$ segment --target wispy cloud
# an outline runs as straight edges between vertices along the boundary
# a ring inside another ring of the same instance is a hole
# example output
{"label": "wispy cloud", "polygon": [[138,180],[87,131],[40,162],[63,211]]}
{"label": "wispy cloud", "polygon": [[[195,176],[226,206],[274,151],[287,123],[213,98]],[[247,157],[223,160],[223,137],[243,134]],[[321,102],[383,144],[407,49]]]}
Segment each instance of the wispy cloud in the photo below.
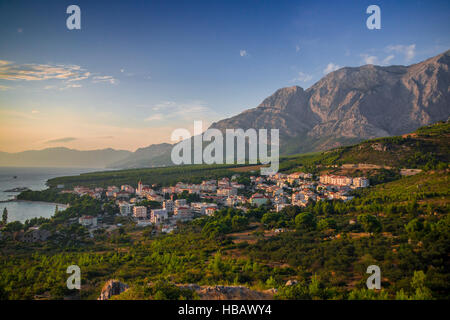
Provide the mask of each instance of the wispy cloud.
{"label": "wispy cloud", "polygon": [[240,51],[240,56],[243,57],[249,56],[248,52],[246,50],[242,49]]}
{"label": "wispy cloud", "polygon": [[94,76],[93,78],[93,82],[96,83],[104,83],[106,82],[112,84],[116,84],[117,82],[117,80],[111,76]]}
{"label": "wispy cloud", "polygon": [[11,89],[11,87],[3,85],[0,85],[0,91],[5,91]]}
{"label": "wispy cloud", "polygon": [[298,72],[297,76],[293,79],[292,78],[291,82],[307,82],[311,80],[312,80],[312,76],[308,74],[302,72]]}
{"label": "wispy cloud", "polygon": [[377,56],[366,54],[361,54],[361,56],[365,64],[373,64],[371,65],[379,64],[379,60]]}
{"label": "wispy cloud", "polygon": [[180,120],[184,121],[203,120],[203,119],[207,120],[218,117],[218,114],[210,108],[204,102],[200,101],[195,101],[187,103],[179,103],[172,101],[166,101],[155,105],[151,107],[152,113],[144,120],[150,122],[157,122],[170,120],[171,121],[175,121]]}
{"label": "wispy cloud", "polygon": [[111,76],[95,75],[83,68],[77,65],[69,65],[31,64],[20,64],[5,60],[0,60],[0,80],[13,81],[33,81],[60,80],[64,84],[63,88],[53,84],[45,86],[44,89],[54,89],[58,88],[62,90],[70,88],[78,88],[82,86],[81,84],[75,83],[92,78],[92,82],[96,83],[101,82],[116,84],[117,80]]}
{"label": "wispy cloud", "polygon": [[384,59],[383,59],[382,63],[385,65],[387,65],[391,63],[391,60],[395,58],[395,55],[390,55],[388,56]]}
{"label": "wispy cloud", "polygon": [[387,52],[393,52],[401,54],[403,54],[405,58],[405,61],[408,62],[412,60],[415,56],[415,52],[416,46],[415,44],[410,44],[412,45],[391,45],[386,48]]}
{"label": "wispy cloud", "polygon": [[37,64],[18,64],[8,61],[0,60],[0,79],[3,80],[19,81],[17,80],[34,81],[38,81],[56,79],[70,81],[76,81],[86,79],[89,75],[80,66],[72,65],[59,65]]}
{"label": "wispy cloud", "polygon": [[329,73],[337,70],[341,68],[342,67],[338,65],[331,62],[327,65],[327,66],[323,71],[324,74],[328,74]]}
{"label": "wispy cloud", "polygon": [[74,141],[78,139],[74,137],[65,137],[63,138],[52,139],[47,141],[45,142],[49,144],[58,143],[64,143]]}
{"label": "wispy cloud", "polygon": [[154,114],[146,118],[145,121],[160,121],[164,119],[164,115],[160,113],[155,113],[157,114]]}
{"label": "wispy cloud", "polygon": [[[366,64],[381,65],[387,65],[391,64],[393,59],[396,58],[396,55],[403,55],[405,63],[409,63],[415,56],[415,51],[416,47],[415,43],[410,45],[390,45],[382,49],[383,53],[369,54],[365,53],[361,54],[362,62]],[[386,56],[383,58],[379,58],[381,57]]]}

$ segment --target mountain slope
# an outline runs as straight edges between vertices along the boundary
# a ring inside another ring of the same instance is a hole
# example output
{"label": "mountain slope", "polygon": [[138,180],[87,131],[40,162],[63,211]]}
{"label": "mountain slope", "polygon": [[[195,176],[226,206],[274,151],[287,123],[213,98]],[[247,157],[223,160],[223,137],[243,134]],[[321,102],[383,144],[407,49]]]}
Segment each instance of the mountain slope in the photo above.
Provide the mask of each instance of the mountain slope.
{"label": "mountain slope", "polygon": [[281,152],[286,153],[318,151],[367,139],[385,136],[397,135],[412,131],[421,126],[447,119],[450,115],[450,75],[449,71],[450,51],[439,55],[417,64],[409,66],[391,66],[385,67],[370,65],[343,68],[327,75],[307,90],[297,86],[280,89],[266,99],[256,108],[245,111],[234,117],[214,123],[211,127],[223,130],[230,128],[280,128]]}
{"label": "mountain slope", "polygon": [[447,168],[450,161],[450,121],[440,122],[428,126],[422,127],[415,131],[401,136],[386,137],[367,140],[354,145],[335,148],[330,150],[318,153],[287,156],[281,158],[280,171],[289,171],[300,166],[315,167],[319,165],[328,166],[340,166],[344,164],[367,164],[371,165],[395,168],[409,168],[422,169]]}
{"label": "mountain slope", "polygon": [[126,158],[110,164],[109,167],[114,168],[134,168],[156,166],[166,165],[171,162],[170,155],[173,145],[166,143],[157,144],[151,145],[147,147],[138,149],[133,153],[132,153]]}

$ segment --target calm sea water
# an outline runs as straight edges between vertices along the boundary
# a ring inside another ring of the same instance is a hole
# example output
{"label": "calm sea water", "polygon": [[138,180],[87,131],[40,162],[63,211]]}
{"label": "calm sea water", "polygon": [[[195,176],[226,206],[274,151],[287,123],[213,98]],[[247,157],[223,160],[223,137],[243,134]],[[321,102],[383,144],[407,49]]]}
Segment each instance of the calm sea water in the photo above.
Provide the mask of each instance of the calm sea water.
{"label": "calm sea water", "polygon": [[[47,188],[46,183],[48,179],[61,176],[76,175],[87,172],[97,171],[100,169],[80,168],[40,168],[18,167],[0,167],[0,200],[5,200],[12,199],[19,193],[7,192],[3,191],[19,187],[27,187],[33,190],[43,190]],[[8,221],[19,221],[23,222],[28,219],[35,217],[49,217],[54,214],[56,205],[48,203],[38,202],[13,201],[0,203],[0,215],[5,207],[8,209]]]}

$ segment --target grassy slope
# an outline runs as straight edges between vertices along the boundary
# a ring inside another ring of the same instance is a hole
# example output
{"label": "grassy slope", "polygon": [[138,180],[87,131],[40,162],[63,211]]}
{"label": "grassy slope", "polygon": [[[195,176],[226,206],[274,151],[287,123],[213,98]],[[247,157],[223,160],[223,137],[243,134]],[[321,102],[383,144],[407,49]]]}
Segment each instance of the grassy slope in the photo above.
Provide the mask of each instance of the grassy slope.
{"label": "grassy slope", "polygon": [[420,128],[415,132],[408,135],[382,138],[368,140],[352,146],[341,147],[320,153],[314,153],[282,157],[280,169],[286,171],[290,170],[299,166],[332,165],[338,165],[346,163],[352,164],[363,163],[379,165],[402,168],[424,168],[427,164],[436,166],[439,162],[446,163],[450,161],[450,122],[440,122],[433,125]]}

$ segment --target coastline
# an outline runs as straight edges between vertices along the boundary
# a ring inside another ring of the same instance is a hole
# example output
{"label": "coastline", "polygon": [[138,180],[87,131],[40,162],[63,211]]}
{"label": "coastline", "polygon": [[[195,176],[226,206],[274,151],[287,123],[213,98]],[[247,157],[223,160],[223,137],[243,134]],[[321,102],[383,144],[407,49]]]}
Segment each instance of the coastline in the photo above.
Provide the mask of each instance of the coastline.
{"label": "coastline", "polygon": [[51,202],[42,201],[24,200],[13,199],[9,199],[7,200],[0,200],[0,203],[17,202],[34,203],[39,203],[46,204],[57,205],[58,207],[61,206],[65,208],[68,208],[69,206],[68,204],[64,204]]}

